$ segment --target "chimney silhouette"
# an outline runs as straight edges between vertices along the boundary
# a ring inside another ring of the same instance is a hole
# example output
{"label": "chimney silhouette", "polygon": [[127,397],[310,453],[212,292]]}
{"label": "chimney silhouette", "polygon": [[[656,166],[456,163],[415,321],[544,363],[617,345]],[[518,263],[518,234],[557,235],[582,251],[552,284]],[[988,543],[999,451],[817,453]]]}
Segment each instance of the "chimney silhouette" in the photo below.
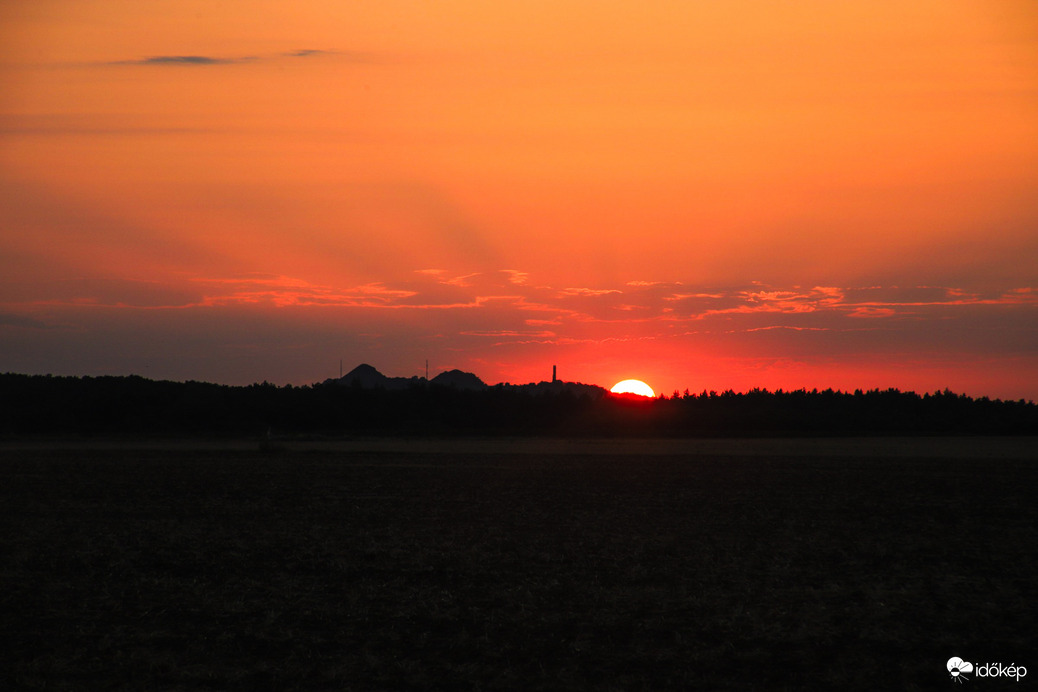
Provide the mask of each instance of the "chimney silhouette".
{"label": "chimney silhouette", "polygon": [[557,381],[557,372],[556,367],[558,366],[553,365],[552,383],[558,382]]}

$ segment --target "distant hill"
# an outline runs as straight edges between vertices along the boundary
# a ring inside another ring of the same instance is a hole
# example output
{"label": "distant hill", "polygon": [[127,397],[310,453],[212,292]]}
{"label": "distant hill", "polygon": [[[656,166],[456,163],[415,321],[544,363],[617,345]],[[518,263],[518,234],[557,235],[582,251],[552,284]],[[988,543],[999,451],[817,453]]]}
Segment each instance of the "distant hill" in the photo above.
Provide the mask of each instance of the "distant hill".
{"label": "distant hill", "polygon": [[435,385],[445,386],[463,390],[479,390],[486,389],[487,385],[476,375],[456,369],[452,369],[441,373],[432,379],[431,383]]}
{"label": "distant hill", "polygon": [[412,386],[425,384],[425,379],[416,376],[411,378],[397,377],[389,377],[384,375],[371,365],[362,363],[340,378],[325,380],[326,384],[360,387],[366,389],[405,390]]}
{"label": "distant hill", "polygon": [[[363,389],[380,389],[390,391],[398,391],[417,386],[424,386],[427,382],[423,377],[388,377],[369,364],[362,363],[340,378],[326,380],[323,384],[356,387]],[[594,399],[598,399],[606,395],[609,391],[596,385],[558,381],[551,382],[543,381],[538,383],[520,384],[501,383],[493,387],[533,395],[565,393],[579,397],[584,396]],[[481,391],[491,387],[475,374],[457,369],[452,369],[441,373],[431,379],[428,384],[467,391]]]}
{"label": "distant hill", "polygon": [[[326,380],[324,384],[358,387],[364,389],[382,389],[390,391],[404,390],[414,386],[422,386],[428,383],[423,377],[388,377],[369,364],[362,363],[340,378]],[[432,379],[429,384],[454,388],[461,390],[479,390],[486,389],[487,385],[477,375],[456,369],[452,369],[441,373]]]}

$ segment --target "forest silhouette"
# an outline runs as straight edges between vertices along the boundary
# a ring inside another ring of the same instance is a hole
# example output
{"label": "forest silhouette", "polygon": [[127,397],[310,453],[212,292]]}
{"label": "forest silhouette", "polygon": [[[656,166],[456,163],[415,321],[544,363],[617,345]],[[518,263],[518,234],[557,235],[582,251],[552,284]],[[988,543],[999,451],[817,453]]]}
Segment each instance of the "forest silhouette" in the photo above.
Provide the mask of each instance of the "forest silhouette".
{"label": "forest silhouette", "polygon": [[63,435],[371,436],[643,436],[682,437],[906,435],[1038,435],[1038,406],[1033,402],[968,397],[948,390],[920,395],[895,389],[845,392],[831,390],[688,392],[655,398],[613,395],[597,386],[559,382],[465,388],[412,377],[401,387],[367,386],[335,379],[307,386],[278,386],[265,382],[242,387],[192,381],[156,381],[137,376],[70,377],[11,374],[0,374],[0,435],[7,437]]}

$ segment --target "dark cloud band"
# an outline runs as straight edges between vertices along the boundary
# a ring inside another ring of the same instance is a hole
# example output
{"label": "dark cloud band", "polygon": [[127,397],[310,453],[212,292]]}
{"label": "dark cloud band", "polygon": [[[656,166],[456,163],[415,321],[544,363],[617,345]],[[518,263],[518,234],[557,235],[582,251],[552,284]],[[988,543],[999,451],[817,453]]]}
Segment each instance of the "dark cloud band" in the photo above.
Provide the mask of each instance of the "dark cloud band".
{"label": "dark cloud band", "polygon": [[121,61],[116,64],[154,65],[206,65],[229,64],[239,61],[235,60],[196,55],[165,55],[161,56],[153,56],[137,60]]}

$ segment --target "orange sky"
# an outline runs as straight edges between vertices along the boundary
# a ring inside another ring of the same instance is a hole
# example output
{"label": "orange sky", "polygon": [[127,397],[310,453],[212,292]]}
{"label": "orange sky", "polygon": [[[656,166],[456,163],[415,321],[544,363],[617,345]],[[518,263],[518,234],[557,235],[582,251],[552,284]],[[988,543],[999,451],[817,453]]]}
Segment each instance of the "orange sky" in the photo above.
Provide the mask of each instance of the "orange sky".
{"label": "orange sky", "polygon": [[636,376],[660,391],[766,387],[952,389],[978,395],[1038,399],[1038,10],[1030,0],[727,2],[358,2],[14,0],[0,5],[0,371],[72,374],[135,373],[157,378],[309,384],[363,361],[400,376],[460,367],[490,382],[544,380],[556,363],[563,378],[605,385]]}

